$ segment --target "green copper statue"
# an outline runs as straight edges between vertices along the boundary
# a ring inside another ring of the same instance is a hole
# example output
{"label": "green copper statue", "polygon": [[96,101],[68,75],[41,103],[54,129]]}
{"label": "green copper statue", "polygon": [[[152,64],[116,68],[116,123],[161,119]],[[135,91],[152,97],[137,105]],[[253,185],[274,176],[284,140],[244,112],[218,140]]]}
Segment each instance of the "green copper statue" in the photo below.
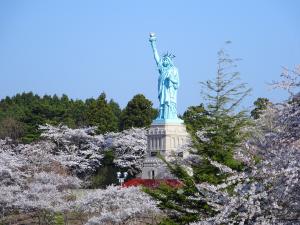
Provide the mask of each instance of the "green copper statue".
{"label": "green copper statue", "polygon": [[150,37],[149,40],[151,44],[159,73],[158,84],[158,88],[159,110],[159,117],[153,122],[183,122],[177,116],[177,92],[179,85],[179,74],[177,68],[174,66],[173,61],[174,55],[168,53],[163,55],[162,57],[159,56],[156,45],[156,37],[154,33],[150,33]]}

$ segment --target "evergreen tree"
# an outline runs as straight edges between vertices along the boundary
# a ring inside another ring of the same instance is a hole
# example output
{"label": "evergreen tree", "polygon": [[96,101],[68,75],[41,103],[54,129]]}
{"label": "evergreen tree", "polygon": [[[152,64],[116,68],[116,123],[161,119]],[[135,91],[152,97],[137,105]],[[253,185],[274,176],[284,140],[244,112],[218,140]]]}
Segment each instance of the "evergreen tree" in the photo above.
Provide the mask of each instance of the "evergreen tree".
{"label": "evergreen tree", "polygon": [[87,103],[87,112],[88,124],[92,126],[97,126],[98,128],[98,133],[104,133],[114,131],[114,132],[118,131],[118,119],[114,113],[113,109],[110,106],[107,102],[105,93],[104,92],[96,99],[98,100],[88,100]]}
{"label": "evergreen tree", "polygon": [[115,116],[120,120],[122,110],[121,109],[118,103],[116,102],[112,99],[111,99],[108,104],[109,106],[112,110]]}
{"label": "evergreen tree", "polygon": [[[241,102],[251,91],[251,89],[247,87],[246,83],[240,82],[240,73],[236,71],[237,63],[240,59],[231,58],[229,54],[222,48],[218,53],[217,71],[215,79],[202,82],[201,81],[203,98],[206,100],[207,120],[206,126],[201,130],[201,135],[197,134],[198,138],[196,144],[199,154],[207,156],[234,169],[241,169],[240,163],[233,159],[233,152],[247,136],[243,129],[248,126],[250,121],[245,111],[238,111],[237,108]],[[227,42],[228,45],[231,42]]]}
{"label": "evergreen tree", "polygon": [[150,100],[146,99],[144,95],[140,94],[139,94],[137,95],[136,95],[130,100],[125,108],[122,112],[121,117],[121,125],[120,123],[121,130],[128,129],[134,127],[145,127],[150,126],[151,122],[155,118],[157,114],[157,110],[152,107],[153,103]]}
{"label": "evergreen tree", "polygon": [[68,110],[68,115],[72,118],[73,122],[73,125],[69,127],[71,127],[75,128],[87,126],[88,123],[87,118],[87,108],[85,102],[81,100],[74,100],[76,101],[71,100],[71,104]]}

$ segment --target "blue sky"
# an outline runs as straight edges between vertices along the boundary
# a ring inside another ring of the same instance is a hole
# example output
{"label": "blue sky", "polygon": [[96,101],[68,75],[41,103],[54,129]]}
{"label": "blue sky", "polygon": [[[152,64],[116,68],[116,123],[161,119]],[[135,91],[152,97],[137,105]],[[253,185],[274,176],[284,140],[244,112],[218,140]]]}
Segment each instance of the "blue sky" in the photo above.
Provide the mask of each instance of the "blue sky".
{"label": "blue sky", "polygon": [[274,101],[280,101],[286,97],[285,92],[269,90],[267,83],[278,79],[282,70],[281,66],[293,67],[300,62],[300,1],[283,0],[247,1],[187,1],[156,0],[148,1],[98,1],[30,0],[24,1],[0,0],[0,98],[22,92],[32,91],[38,94],[66,94],[73,99],[84,99],[97,96],[103,91],[123,107],[136,93],[142,93],[157,105],[157,79],[158,75],[148,39],[149,32],[154,31],[158,37],[158,47],[161,53],[170,51],[176,55],[175,64],[179,68],[181,84],[178,94],[178,107],[181,114],[189,105],[196,105],[202,102],[199,82],[213,78],[216,72],[217,52],[228,39],[232,41],[230,52],[232,56],[242,58],[238,69],[241,73],[242,80],[248,83],[253,90],[252,94],[242,105],[248,109],[257,97],[267,97]]}

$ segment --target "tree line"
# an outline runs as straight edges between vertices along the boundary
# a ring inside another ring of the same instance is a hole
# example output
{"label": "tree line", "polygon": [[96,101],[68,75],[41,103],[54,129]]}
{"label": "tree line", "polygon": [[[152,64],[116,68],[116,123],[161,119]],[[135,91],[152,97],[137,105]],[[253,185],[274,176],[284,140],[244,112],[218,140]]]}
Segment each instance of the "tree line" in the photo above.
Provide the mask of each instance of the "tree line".
{"label": "tree line", "polygon": [[71,128],[78,128],[92,126],[97,126],[97,133],[102,134],[108,132],[118,132],[133,127],[148,127],[157,114],[157,110],[153,107],[153,103],[141,94],[135,95],[128,103],[126,107],[122,110],[117,102],[112,99],[108,100],[104,91],[96,98],[91,98],[84,100],[73,100],[64,94],[60,97],[56,95],[47,95],[41,96],[29,92],[18,94],[12,97],[6,97],[0,101],[0,138],[10,137],[14,140],[26,142],[32,142],[40,137],[39,125],[48,124],[54,125],[63,124]]}

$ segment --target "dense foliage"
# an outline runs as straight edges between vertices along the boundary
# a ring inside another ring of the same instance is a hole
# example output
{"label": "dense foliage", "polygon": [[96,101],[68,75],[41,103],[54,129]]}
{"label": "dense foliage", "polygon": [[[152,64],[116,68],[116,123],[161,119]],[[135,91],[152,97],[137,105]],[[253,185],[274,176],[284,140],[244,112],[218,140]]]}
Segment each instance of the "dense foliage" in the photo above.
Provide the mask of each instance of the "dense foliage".
{"label": "dense foliage", "polygon": [[107,100],[104,92],[97,99],[91,98],[84,101],[80,100],[75,100],[69,99],[67,95],[60,96],[62,97],[46,95],[41,97],[30,92],[16,95],[12,97],[6,97],[0,101],[0,138],[10,137],[15,140],[21,140],[25,142],[30,142],[39,138],[40,134],[39,125],[43,125],[47,124],[56,125],[62,124],[72,128],[79,128],[91,126],[97,126],[97,134],[103,134],[107,132],[115,132],[134,127],[140,127],[149,126],[152,120],[155,116],[155,109],[152,108],[152,103],[142,95],[136,95],[128,104],[126,108],[122,111],[117,103],[113,100]]}
{"label": "dense foliage", "polygon": [[152,121],[157,115],[157,110],[153,109],[152,106],[153,105],[151,101],[147,100],[142,94],[139,94],[134,96],[132,100],[130,100],[125,108],[122,113],[121,118],[121,129],[128,129],[134,127],[146,127],[150,125]]}

